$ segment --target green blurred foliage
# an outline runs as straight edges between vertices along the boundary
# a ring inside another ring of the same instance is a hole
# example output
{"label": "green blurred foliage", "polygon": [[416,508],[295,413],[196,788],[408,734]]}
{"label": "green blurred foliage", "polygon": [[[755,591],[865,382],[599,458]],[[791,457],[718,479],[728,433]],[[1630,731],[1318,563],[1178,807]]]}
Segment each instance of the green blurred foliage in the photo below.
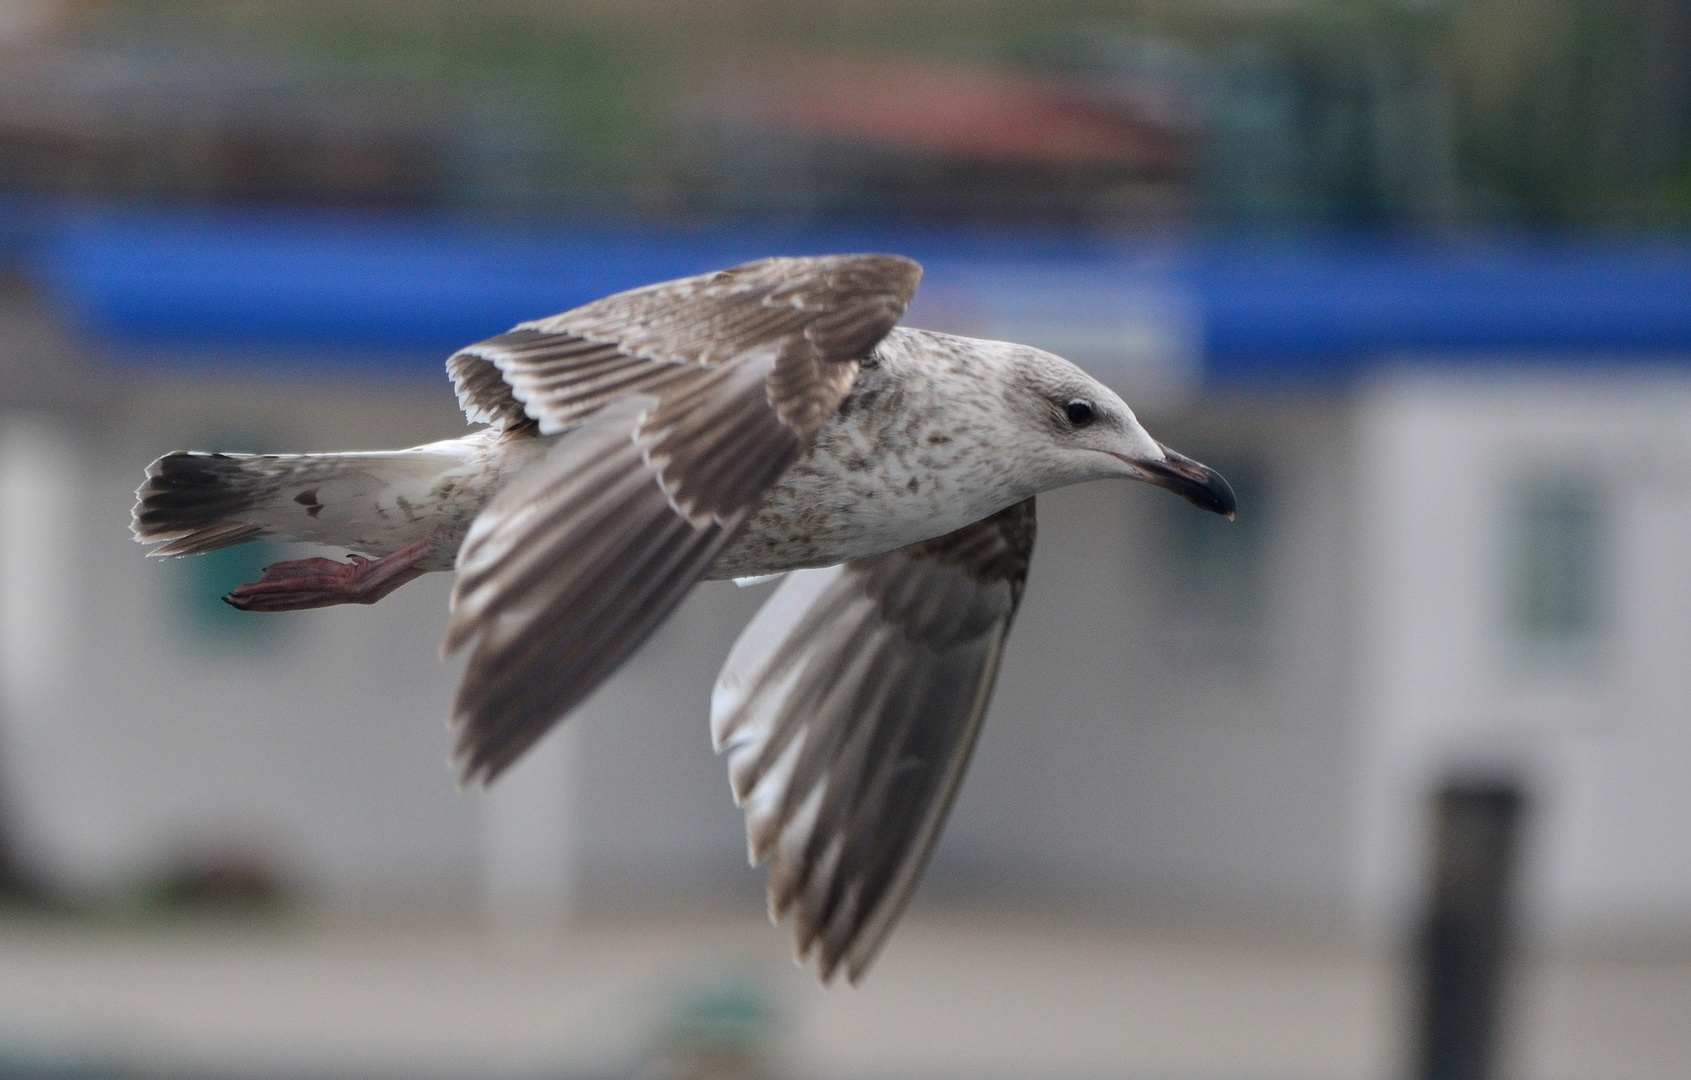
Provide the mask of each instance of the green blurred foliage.
{"label": "green blurred foliage", "polygon": [[1556,222],[1689,222],[1683,190],[1691,144],[1691,5],[1680,0],[1475,0],[1453,5],[1441,35],[1452,95],[1458,161],[1473,192],[1535,219]]}
{"label": "green blurred foliage", "polygon": [[1687,223],[1691,184],[1691,0],[954,0],[825,0],[640,0],[579,2],[412,0],[89,0],[76,8],[71,34],[89,43],[162,43],[232,56],[282,57],[318,70],[398,86],[418,110],[455,109],[471,143],[463,200],[517,206],[681,213],[698,205],[701,147],[691,102],[701,85],[761,48],[796,47],[863,53],[897,52],[1053,72],[1151,76],[1173,81],[1196,109],[1209,146],[1194,206],[1222,217],[1377,222]]}

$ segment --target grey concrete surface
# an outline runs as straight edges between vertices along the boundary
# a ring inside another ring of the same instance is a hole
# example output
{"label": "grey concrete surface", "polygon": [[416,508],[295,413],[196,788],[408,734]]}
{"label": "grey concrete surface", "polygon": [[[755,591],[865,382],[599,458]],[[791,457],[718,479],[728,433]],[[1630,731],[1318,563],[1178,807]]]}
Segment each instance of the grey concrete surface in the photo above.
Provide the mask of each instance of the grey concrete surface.
{"label": "grey concrete surface", "polygon": [[[0,924],[0,1062],[115,1075],[259,1077],[550,1077],[635,1075],[702,1001],[750,998],[771,1012],[766,1031],[750,1041],[768,1076],[809,1078],[1101,1077],[1267,1080],[1375,1080],[1400,1075],[1404,994],[1400,968],[1388,954],[1309,930],[1032,911],[917,910],[863,986],[820,989],[788,960],[786,938],[738,906],[705,914],[598,913],[567,927],[490,935],[468,924],[317,921],[253,927],[172,925],[102,930],[47,924]],[[1691,1047],[1691,954],[1660,950],[1624,956],[1595,954],[1527,963],[1515,999],[1510,1075],[1537,1080],[1683,1078]]]}

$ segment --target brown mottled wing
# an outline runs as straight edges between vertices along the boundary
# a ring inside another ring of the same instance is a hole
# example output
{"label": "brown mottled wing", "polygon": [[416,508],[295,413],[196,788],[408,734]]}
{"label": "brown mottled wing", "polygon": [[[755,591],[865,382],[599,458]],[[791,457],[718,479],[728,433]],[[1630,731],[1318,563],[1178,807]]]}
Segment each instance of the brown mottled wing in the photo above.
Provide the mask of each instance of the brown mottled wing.
{"label": "brown mottled wing", "polygon": [[962,779],[994,682],[1003,646],[1021,595],[1036,531],[1033,498],[951,534],[868,559],[789,575],[741,636],[723,669],[713,697],[712,730],[716,749],[727,754],[734,795],[745,811],[751,860],[770,858],[769,891],[772,918],[795,911],[796,950],[802,960],[815,954],[824,983],[842,966],[853,983],[865,972],[911,895]]}
{"label": "brown mottled wing", "polygon": [[771,386],[771,401],[783,423],[813,430],[834,408],[827,399],[851,381],[839,362],[864,356],[901,316],[920,280],[921,268],[911,260],[886,254],[764,259],[720,272],[653,285],[612,296],[556,316],[527,323],[456,353],[447,363],[462,405],[471,422],[504,423],[525,416],[537,421],[545,435],[565,430],[608,402],[632,392],[662,392],[701,367],[719,367],[760,351],[779,352],[779,372]]}
{"label": "brown mottled wing", "polygon": [[765,491],[804,450],[850,387],[858,363],[900,317],[920,278],[917,264],[892,255],[767,260],[714,274],[634,290],[512,331],[468,350],[494,366],[542,433],[571,432],[480,515],[460,551],[447,651],[476,643],[452,712],[458,737],[455,755],[467,780],[491,780],[587,695],[668,615],[736,533]]}

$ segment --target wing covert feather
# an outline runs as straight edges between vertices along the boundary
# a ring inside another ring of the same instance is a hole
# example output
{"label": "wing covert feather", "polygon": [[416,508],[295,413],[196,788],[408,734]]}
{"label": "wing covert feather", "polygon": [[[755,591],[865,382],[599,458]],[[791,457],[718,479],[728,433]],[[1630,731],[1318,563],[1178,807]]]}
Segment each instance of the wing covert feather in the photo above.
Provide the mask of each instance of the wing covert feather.
{"label": "wing covert feather", "polygon": [[[902,315],[921,279],[920,265],[888,254],[765,259],[719,272],[652,285],[611,296],[558,315],[529,322],[458,352],[447,363],[469,419],[501,423],[514,413],[532,418],[546,435],[563,431],[623,393],[658,393],[692,369],[738,363],[750,354],[767,351],[776,360],[769,401],[779,422],[808,438],[837,405],[856,373],[849,362],[867,354]],[[496,368],[504,387],[493,386],[486,366]]]}

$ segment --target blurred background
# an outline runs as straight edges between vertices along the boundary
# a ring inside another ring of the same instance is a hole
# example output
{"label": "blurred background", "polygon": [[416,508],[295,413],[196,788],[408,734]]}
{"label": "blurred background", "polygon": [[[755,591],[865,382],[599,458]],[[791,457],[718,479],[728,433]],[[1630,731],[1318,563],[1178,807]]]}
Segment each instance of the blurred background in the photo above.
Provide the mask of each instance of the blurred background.
{"label": "blurred background", "polygon": [[[1691,38],[1687,0],[295,0],[0,0],[0,1076],[1088,1078],[1366,1080],[1413,1076],[1642,1080],[1691,1072]],[[1120,391],[1160,439],[1224,471],[1240,495],[1232,527],[1149,488],[1094,484],[1042,497],[1040,548],[985,735],[921,893],[863,987],[818,990],[771,928],[706,721],[714,670],[766,589],[706,584],[615,680],[490,794],[455,790],[442,723],[456,669],[437,660],[449,581],[425,578],[373,608],[243,616],[217,600],[284,550],[259,544],[172,563],[147,562],[126,527],[145,463],[171,449],[290,451],[406,447],[463,430],[441,363],[455,347],[617,290],[770,254],[896,250],[928,267],[911,324],[1036,344],[1075,359]]]}

